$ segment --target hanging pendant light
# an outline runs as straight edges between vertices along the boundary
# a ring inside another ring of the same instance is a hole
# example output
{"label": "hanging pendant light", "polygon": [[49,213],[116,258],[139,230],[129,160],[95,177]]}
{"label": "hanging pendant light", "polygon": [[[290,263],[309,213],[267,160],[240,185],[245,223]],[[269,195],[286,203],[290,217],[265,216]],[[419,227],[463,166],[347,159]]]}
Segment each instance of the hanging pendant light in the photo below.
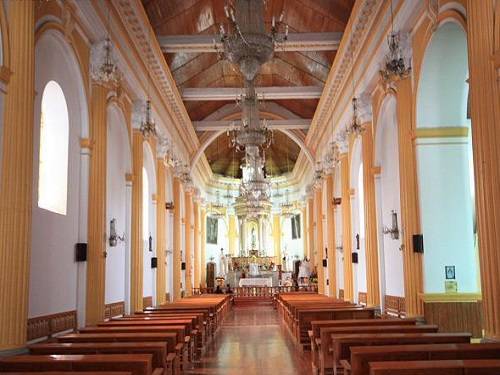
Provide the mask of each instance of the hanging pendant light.
{"label": "hanging pendant light", "polygon": [[[154,120],[152,116],[151,98],[150,93],[150,87],[151,77],[150,73],[151,71],[151,67],[148,59],[148,73],[147,92],[147,96],[145,112],[145,118],[141,123],[140,130],[143,135],[146,139],[151,137],[152,138],[156,137],[157,134]],[[151,46],[151,34],[150,29],[148,29],[149,33],[149,41]],[[147,25],[150,27],[152,26]]]}

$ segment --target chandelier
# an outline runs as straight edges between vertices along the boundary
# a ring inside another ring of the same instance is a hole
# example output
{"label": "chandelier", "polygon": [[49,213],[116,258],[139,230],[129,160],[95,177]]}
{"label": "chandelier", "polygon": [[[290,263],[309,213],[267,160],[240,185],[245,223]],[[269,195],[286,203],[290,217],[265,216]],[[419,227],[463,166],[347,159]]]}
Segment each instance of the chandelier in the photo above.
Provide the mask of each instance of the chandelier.
{"label": "chandelier", "polygon": [[338,142],[334,141],[332,141],[331,143],[330,141],[329,149],[323,160],[323,169],[328,173],[332,171],[338,166],[339,162],[339,158],[340,148]]}
{"label": "chandelier", "polygon": [[211,209],[210,216],[219,219],[223,218],[225,216],[224,213],[225,206],[221,203],[220,198],[220,193],[218,189],[216,192],[216,201],[215,203],[211,203],[210,207]]}
{"label": "chandelier", "polygon": [[275,17],[273,17],[270,33],[266,31],[264,18],[265,8],[265,0],[235,0],[233,5],[226,5],[224,8],[226,17],[229,24],[229,30],[226,31],[223,24],[220,25],[220,40],[223,46],[223,52],[219,51],[228,60],[239,67],[241,73],[247,81],[253,81],[260,70],[260,66],[269,61],[273,56],[275,47],[287,40],[288,36],[288,26],[283,22],[284,14],[281,14],[277,22]]}
{"label": "chandelier", "polygon": [[290,191],[286,190],[286,198],[285,202],[281,204],[281,215],[285,217],[285,218],[289,218],[293,216],[294,214],[293,212],[294,206],[289,200],[289,192]]}
{"label": "chandelier", "polygon": [[354,96],[352,100],[353,113],[353,117],[350,124],[347,128],[346,131],[348,135],[353,135],[357,136],[361,135],[364,130],[364,128],[360,122],[358,112],[358,99]]}
{"label": "chandelier", "polygon": [[141,123],[140,130],[143,135],[145,138],[154,137],[156,136],[156,129],[154,121],[151,114],[151,101],[148,99],[146,102],[145,118],[144,119]]}
{"label": "chandelier", "polygon": [[394,24],[393,5],[391,0],[391,5],[390,9],[391,15],[391,32],[389,35],[387,40],[389,51],[385,57],[385,61],[383,67],[380,71],[383,80],[388,81],[392,80],[396,78],[401,79],[406,78],[411,72],[411,58],[406,58],[402,46],[403,42],[402,33],[394,31]]}
{"label": "chandelier", "polygon": [[102,48],[101,52],[105,56],[101,56],[100,60],[103,62],[100,65],[92,70],[92,78],[96,81],[108,84],[117,85],[121,82],[121,75],[115,62],[114,61],[112,50],[112,43],[109,37],[106,37],[102,43]]}

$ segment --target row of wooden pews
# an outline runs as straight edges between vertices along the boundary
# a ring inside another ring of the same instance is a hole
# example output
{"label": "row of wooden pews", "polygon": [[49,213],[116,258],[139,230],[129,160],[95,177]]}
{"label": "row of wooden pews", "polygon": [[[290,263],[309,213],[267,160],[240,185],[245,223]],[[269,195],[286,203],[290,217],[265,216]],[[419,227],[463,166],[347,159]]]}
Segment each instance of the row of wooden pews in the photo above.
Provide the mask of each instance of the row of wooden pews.
{"label": "row of wooden pews", "polygon": [[87,373],[113,375],[179,375],[192,368],[204,353],[206,347],[213,338],[230,307],[230,297],[225,295],[207,295],[185,298],[177,302],[149,308],[131,315],[111,319],[93,326],[81,329],[77,332],[57,337],[50,341],[29,346],[29,354],[0,359],[0,373],[19,373],[68,374],[77,373],[81,375]]}
{"label": "row of wooden pews", "polygon": [[[434,325],[421,324],[415,319],[385,318],[377,317],[374,309],[365,308],[320,295],[301,294],[278,296],[276,306],[284,324],[288,327],[302,350],[310,349],[313,374],[374,375],[429,375],[433,374],[468,375],[476,374],[487,375],[500,374],[500,343],[482,344],[471,344],[471,333],[447,333],[439,332],[439,327]],[[307,330],[309,345],[305,345],[304,330]]]}

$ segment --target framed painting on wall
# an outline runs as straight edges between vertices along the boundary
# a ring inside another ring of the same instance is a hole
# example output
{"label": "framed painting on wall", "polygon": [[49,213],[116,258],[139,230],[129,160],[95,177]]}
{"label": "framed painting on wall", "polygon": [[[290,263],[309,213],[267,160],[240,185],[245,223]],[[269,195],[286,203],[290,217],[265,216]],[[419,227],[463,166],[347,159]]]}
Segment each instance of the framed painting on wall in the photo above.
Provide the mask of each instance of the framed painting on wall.
{"label": "framed painting on wall", "polygon": [[207,219],[207,237],[206,239],[207,243],[212,244],[217,244],[218,242],[218,219],[208,216]]}

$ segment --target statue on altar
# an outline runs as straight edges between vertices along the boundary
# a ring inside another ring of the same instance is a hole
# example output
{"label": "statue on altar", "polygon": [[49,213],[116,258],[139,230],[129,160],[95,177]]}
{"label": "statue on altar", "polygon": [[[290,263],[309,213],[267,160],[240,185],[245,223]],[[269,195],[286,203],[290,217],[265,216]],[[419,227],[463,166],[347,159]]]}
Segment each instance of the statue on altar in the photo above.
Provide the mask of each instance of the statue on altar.
{"label": "statue on altar", "polygon": [[249,274],[252,276],[258,276],[259,274],[259,265],[256,261],[256,257],[257,256],[253,255],[250,263],[249,264]]}
{"label": "statue on altar", "polygon": [[219,268],[219,272],[218,276],[221,277],[225,278],[227,274],[228,270],[228,265],[226,257],[224,254],[224,250],[222,247],[220,250]]}
{"label": "statue on altar", "polygon": [[257,247],[256,235],[255,231],[255,227],[252,227],[251,232],[251,246],[252,250],[256,249]]}
{"label": "statue on altar", "polygon": [[299,267],[299,271],[298,276],[299,280],[303,283],[307,283],[310,277],[311,273],[311,265],[309,259],[305,256],[304,259],[301,263]]}

